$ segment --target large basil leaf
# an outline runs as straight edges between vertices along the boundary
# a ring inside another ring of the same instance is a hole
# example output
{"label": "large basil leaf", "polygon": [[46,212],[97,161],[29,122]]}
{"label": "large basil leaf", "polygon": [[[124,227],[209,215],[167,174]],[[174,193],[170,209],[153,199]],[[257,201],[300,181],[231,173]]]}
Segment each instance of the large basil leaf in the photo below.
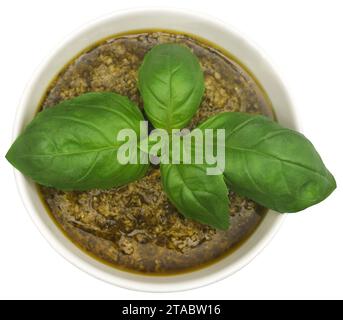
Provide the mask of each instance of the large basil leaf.
{"label": "large basil leaf", "polygon": [[186,217],[219,229],[227,229],[229,225],[229,205],[228,190],[222,175],[207,175],[205,167],[201,165],[187,164],[161,164],[162,184],[167,195],[170,200],[180,212]]}
{"label": "large basil leaf", "polygon": [[139,134],[139,122],[143,117],[137,106],[124,97],[113,93],[89,93],[64,102],[40,112],[17,139],[7,153],[6,157],[17,169],[40,184],[64,190],[84,190],[94,188],[100,188],[105,189],[126,184],[143,176],[149,166],[140,164],[132,164],[122,165],[117,162],[117,150],[123,142],[117,141],[117,135],[120,129],[132,129]]}
{"label": "large basil leaf", "polygon": [[161,128],[169,130],[185,127],[196,112],[200,104],[204,91],[204,76],[196,56],[186,47],[175,44],[162,44],[156,46],[146,54],[139,71],[139,87],[144,103],[144,109],[148,118],[156,128]]}
{"label": "large basil leaf", "polygon": [[335,179],[325,166],[319,155],[309,140],[301,134],[281,126],[275,122],[265,117],[240,113],[223,113],[209,119],[198,127],[202,129],[211,128],[221,128],[226,129],[226,166],[224,174],[229,187],[238,193],[248,197],[262,205],[280,212],[294,212],[302,210],[323,200],[336,188]]}

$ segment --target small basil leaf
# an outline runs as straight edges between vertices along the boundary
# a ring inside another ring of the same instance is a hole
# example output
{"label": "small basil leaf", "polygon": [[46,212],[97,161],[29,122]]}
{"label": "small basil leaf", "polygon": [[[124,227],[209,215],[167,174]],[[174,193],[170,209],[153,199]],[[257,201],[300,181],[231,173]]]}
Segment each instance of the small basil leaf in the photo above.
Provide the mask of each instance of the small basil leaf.
{"label": "small basil leaf", "polygon": [[227,229],[229,226],[229,204],[228,191],[222,175],[207,175],[205,166],[190,164],[179,164],[175,165],[171,164],[161,164],[161,174],[163,187],[169,199],[182,214],[186,217],[219,229]]}
{"label": "small basil leaf", "polygon": [[138,107],[125,97],[112,93],[89,93],[64,102],[40,112],[26,128],[22,134],[18,137],[6,155],[9,162],[25,175],[30,177],[38,183],[64,190],[85,190],[95,188],[106,189],[126,184],[143,176],[147,169],[148,165],[136,164],[121,165],[117,160],[117,151],[120,145],[124,143],[117,140],[118,130],[130,128],[139,134],[139,122],[143,117]]}
{"label": "small basil leaf", "polygon": [[280,212],[294,212],[302,210],[323,200],[337,187],[333,175],[328,171],[319,155],[309,140],[298,132],[282,127],[277,123],[265,117],[240,113],[223,113],[209,119],[198,127],[202,129],[210,128],[215,129],[221,128],[226,130],[226,165],[224,174],[229,187],[233,190],[259,203],[264,206]]}
{"label": "small basil leaf", "polygon": [[186,47],[176,44],[162,44],[156,46],[144,56],[144,60],[139,70],[139,87],[144,103],[144,109],[148,118],[156,128],[161,128],[169,130],[185,127],[196,112],[201,102],[204,91],[204,76],[196,56]]}

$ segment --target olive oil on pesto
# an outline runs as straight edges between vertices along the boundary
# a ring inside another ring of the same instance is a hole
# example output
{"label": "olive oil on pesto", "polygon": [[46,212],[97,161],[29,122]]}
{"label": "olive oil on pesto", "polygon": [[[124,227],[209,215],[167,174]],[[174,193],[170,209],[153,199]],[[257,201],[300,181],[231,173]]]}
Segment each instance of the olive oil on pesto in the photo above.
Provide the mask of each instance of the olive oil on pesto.
{"label": "olive oil on pesto", "polygon": [[[66,192],[46,187],[38,186],[45,205],[57,224],[71,241],[95,258],[107,264],[127,271],[155,275],[169,275],[191,271],[208,265],[227,255],[240,246],[254,231],[262,220],[266,209],[251,201],[230,192],[231,207],[229,213],[232,226],[226,231],[216,230],[208,226],[183,218],[168,200],[162,189],[159,169],[152,167],[145,178],[122,187],[109,190],[93,190],[85,192]],[[171,31],[148,30],[118,35],[101,41],[83,52],[66,66],[54,80],[48,89],[40,107],[46,108],[64,100],[92,91],[111,91],[127,96],[142,108],[142,103],[137,86],[137,71],[146,53],[157,44],[174,42],[186,45],[197,55],[205,75],[205,93],[201,106],[188,127],[192,128],[212,115],[226,111],[238,111],[274,117],[268,98],[259,84],[241,63],[219,48],[196,37]]]}

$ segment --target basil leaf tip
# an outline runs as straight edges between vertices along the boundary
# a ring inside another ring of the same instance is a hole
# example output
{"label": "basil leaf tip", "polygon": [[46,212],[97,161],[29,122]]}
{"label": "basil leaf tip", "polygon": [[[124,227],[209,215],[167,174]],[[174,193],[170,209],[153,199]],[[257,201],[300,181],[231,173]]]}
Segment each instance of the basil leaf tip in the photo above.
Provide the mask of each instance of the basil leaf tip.
{"label": "basil leaf tip", "polygon": [[229,205],[228,190],[223,178],[221,175],[207,175],[205,166],[190,164],[182,164],[176,165],[170,164],[168,165],[161,165],[161,169],[162,183],[165,191],[171,201],[178,210],[186,217],[195,220],[204,224],[210,225],[216,228],[226,230],[229,226]]}

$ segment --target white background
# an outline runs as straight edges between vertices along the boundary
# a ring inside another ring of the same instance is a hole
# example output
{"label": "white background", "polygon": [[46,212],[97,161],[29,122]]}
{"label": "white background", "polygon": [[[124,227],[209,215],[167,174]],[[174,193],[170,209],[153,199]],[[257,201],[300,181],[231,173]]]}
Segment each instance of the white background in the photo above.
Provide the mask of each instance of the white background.
{"label": "white background", "polygon": [[53,251],[32,223],[21,202],[15,186],[12,167],[5,161],[4,156],[11,143],[11,134],[16,108],[25,86],[36,67],[70,32],[92,19],[119,9],[141,6],[160,6],[162,1],[65,0],[51,1],[12,1],[0,1],[0,155],[0,193],[1,201],[0,224],[0,298],[131,299],[173,299],[310,298],[343,298],[343,195],[340,186],[343,181],[342,139],[343,135],[343,1],[326,1],[224,0],[175,0],[171,2],[175,7],[192,9],[210,14],[232,25],[252,39],[268,54],[288,87],[293,98],[302,131],[313,142],[337,180],[338,188],[326,201],[301,213],[290,215],[272,243],[248,266],[230,278],[207,287],[182,293],[156,294],[134,292],[118,288],[97,280],[78,270]]}

